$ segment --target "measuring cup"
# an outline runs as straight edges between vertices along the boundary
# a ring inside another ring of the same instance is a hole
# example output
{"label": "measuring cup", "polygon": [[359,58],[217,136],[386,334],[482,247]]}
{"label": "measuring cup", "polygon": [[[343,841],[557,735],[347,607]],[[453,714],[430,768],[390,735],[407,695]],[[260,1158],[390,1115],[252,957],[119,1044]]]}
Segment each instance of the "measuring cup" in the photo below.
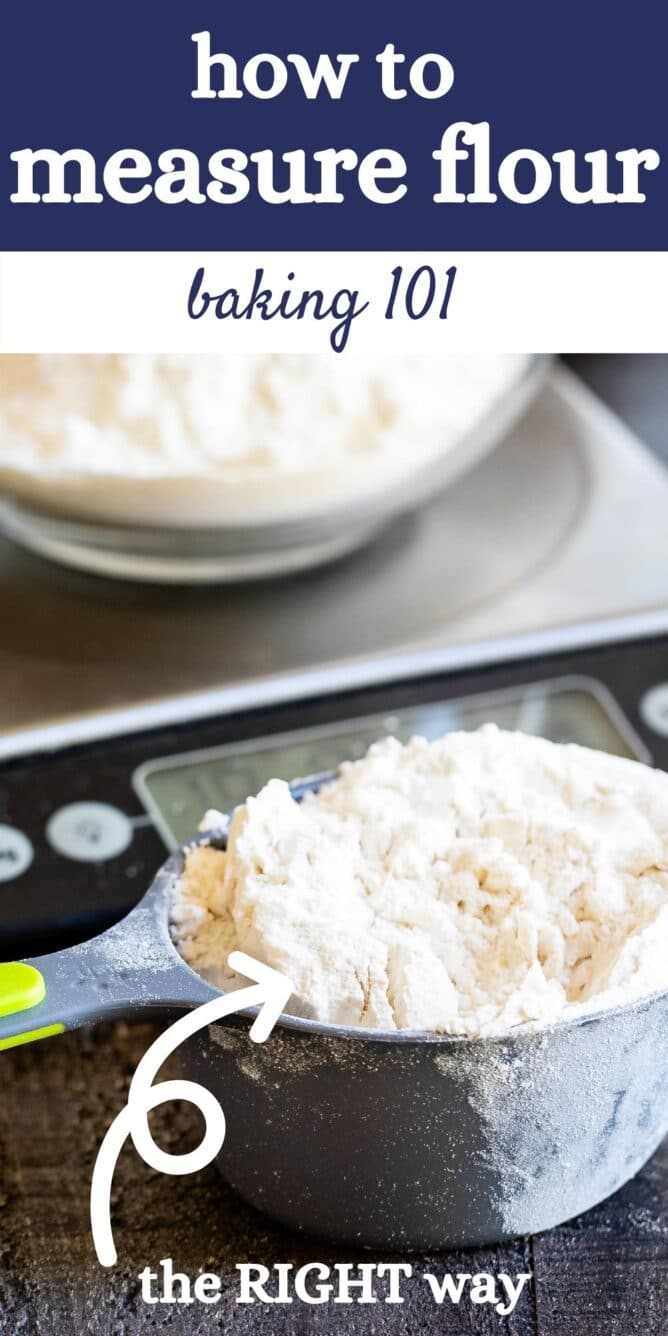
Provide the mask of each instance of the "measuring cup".
{"label": "measuring cup", "polygon": [[[227,1134],[217,1163],[223,1175],[248,1201],[290,1227],[351,1244],[401,1249],[432,1249],[489,1243],[550,1228],[607,1197],[643,1165],[668,1131],[668,993],[664,992],[626,1006],[541,1027],[524,1026],[503,1036],[476,1039],[331,1026],[283,1014],[268,1043],[255,1047],[248,1040],[248,1010],[199,1031],[180,1050],[184,1074],[213,1093],[225,1111]],[[0,1048],[110,1017],[190,1008],[219,995],[180,958],[169,936],[169,901],[190,844],[176,851],[159,872],[149,892],[122,922],[86,944],[0,969]],[[199,841],[225,847],[224,829],[201,836]],[[292,790],[296,796],[323,783],[321,777]]]}

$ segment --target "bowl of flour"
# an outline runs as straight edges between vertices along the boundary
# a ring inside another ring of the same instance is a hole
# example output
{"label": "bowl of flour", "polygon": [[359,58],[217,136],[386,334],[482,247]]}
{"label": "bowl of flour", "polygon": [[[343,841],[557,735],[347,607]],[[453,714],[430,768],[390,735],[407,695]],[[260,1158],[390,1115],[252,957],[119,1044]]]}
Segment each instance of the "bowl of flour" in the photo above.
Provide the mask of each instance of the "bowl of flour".
{"label": "bowl of flour", "polygon": [[638,1170],[668,1132],[668,776],[630,760],[486,727],[473,733],[453,733],[435,742],[386,739],[324,781],[292,787],[273,780],[231,816],[187,851],[171,900],[171,938],[190,967],[226,991],[240,985],[227,966],[229,951],[238,947],[289,975],[295,988],[286,1014],[268,1045],[250,1051],[242,1019],[195,1039],[185,1057],[187,1071],[223,1098],[230,1134],[219,1164],[224,1175],[248,1199],[295,1228],[370,1246],[431,1248],[486,1243],[551,1227],[602,1200]]}
{"label": "bowl of flour", "polygon": [[462,474],[510,428],[539,385],[547,359],[508,354],[350,357],[279,355],[166,356],[162,355],[19,355],[0,359],[0,480],[5,526],[11,535],[48,555],[113,574],[150,578],[240,578],[298,569],[341,554],[368,539],[395,516],[414,507]]}

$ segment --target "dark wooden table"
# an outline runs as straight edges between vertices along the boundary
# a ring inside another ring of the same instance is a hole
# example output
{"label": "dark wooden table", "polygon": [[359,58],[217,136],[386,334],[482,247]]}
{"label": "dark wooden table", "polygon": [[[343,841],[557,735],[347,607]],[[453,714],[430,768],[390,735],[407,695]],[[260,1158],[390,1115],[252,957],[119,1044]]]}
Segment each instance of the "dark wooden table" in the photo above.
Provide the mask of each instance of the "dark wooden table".
{"label": "dark wooden table", "polygon": [[[73,1336],[87,1332],[104,1334],[233,1332],[243,1336],[297,1336],[304,1333],[404,1336],[433,1332],[512,1336],[664,1336],[668,1331],[668,1141],[641,1174],[614,1197],[588,1214],[545,1235],[497,1248],[410,1259],[416,1273],[421,1270],[533,1272],[535,1279],[508,1319],[486,1306],[435,1304],[417,1274],[404,1283],[404,1305],[237,1306],[237,1262],[379,1261],[285,1232],[245,1205],[223,1184],[214,1168],[188,1178],[165,1177],[148,1170],[130,1148],[123,1151],[116,1174],[112,1209],[120,1264],[111,1272],[98,1268],[88,1226],[88,1197],[92,1167],[101,1138],[116,1112],[123,1106],[131,1073],[156,1031],[148,1024],[120,1024],[60,1037],[0,1055],[0,1331],[3,1336]],[[223,1298],[216,1306],[149,1307],[142,1301],[137,1273],[166,1256],[192,1277],[201,1269],[224,1275]],[[165,1149],[184,1149],[198,1140],[198,1114],[189,1105],[165,1106],[154,1114],[154,1133]]]}

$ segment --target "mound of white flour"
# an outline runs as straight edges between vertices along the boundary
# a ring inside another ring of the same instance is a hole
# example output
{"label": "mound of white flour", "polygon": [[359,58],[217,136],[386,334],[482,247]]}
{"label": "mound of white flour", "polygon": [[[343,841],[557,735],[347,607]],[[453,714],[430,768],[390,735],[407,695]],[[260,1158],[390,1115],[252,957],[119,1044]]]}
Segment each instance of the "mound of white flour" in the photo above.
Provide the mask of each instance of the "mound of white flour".
{"label": "mound of white flour", "polygon": [[228,951],[238,947],[290,976],[296,985],[289,1011],[325,1022],[385,1029],[409,1029],[473,1035],[500,1032],[524,1022],[550,1020],[577,1009],[590,1011],[668,987],[668,776],[637,763],[570,745],[560,745],[487,726],[474,733],[452,733],[433,743],[417,737],[405,746],[392,739],[379,742],[358,762],[345,764],[334,781],[297,805],[284,782],[275,780],[234,812],[226,853],[204,846],[191,850],[172,907],[172,933],[179,950],[193,968],[223,988],[238,984],[225,967]]}
{"label": "mound of white flour", "polygon": [[529,359],[521,355],[488,354],[323,356],[317,355],[17,355],[0,358],[0,484],[20,498],[55,509],[118,522],[188,525],[267,521],[313,514],[394,487],[457,444],[489,412],[521,375]]}
{"label": "mound of white flour", "polygon": [[142,475],[298,470],[321,459],[352,460],[367,453],[443,449],[464,432],[511,383],[528,359],[514,355],[371,355],[342,358],[314,355],[212,355],[8,355],[0,360],[0,456],[53,471]]}

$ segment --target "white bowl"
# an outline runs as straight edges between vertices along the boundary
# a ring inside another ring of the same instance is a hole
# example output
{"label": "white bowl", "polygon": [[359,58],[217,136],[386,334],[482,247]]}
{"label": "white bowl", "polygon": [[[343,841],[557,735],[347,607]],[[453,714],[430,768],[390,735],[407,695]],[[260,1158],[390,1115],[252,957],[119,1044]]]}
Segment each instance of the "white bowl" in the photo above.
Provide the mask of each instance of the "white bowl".
{"label": "white bowl", "polygon": [[123,474],[50,473],[0,462],[0,523],[9,537],[48,558],[100,574],[137,580],[182,583],[241,580],[285,574],[318,565],[363,545],[398,516],[416,508],[479,461],[513,426],[541,386],[550,358],[535,355],[521,364],[518,375],[461,439],[441,453],[416,462],[409,445],[389,474],[386,460],[371,463],[363,470],[311,470],[272,480],[267,503],[258,502],[258,494],[247,478],[236,482],[215,475],[167,474],[129,479]]}

